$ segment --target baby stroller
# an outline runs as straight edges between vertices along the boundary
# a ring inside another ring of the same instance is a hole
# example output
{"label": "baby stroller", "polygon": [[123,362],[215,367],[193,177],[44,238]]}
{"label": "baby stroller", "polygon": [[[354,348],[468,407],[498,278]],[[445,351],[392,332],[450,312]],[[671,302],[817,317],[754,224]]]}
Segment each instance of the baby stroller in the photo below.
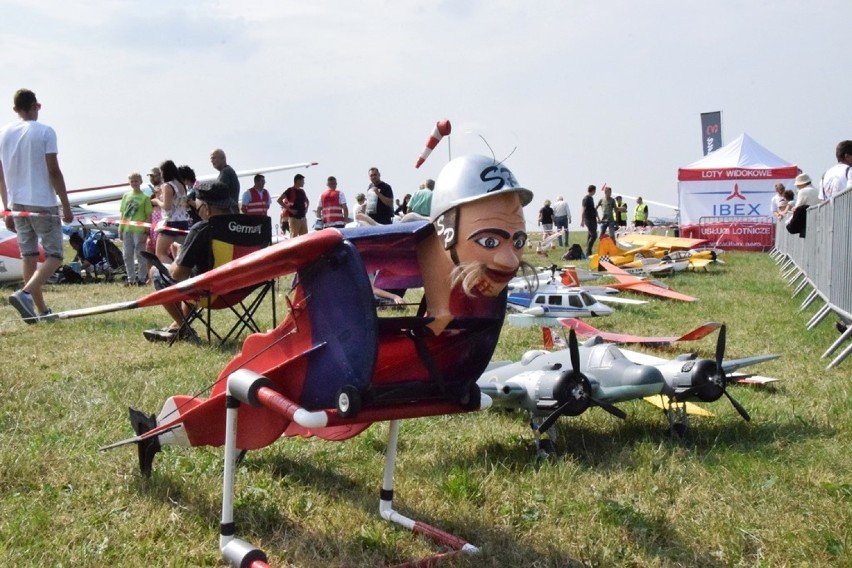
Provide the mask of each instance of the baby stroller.
{"label": "baby stroller", "polygon": [[69,239],[71,246],[78,252],[74,261],[80,261],[83,269],[91,277],[97,280],[99,274],[103,274],[105,282],[112,282],[116,274],[125,272],[124,258],[121,251],[103,231],[98,230],[93,232],[84,231],[85,237],[78,232],[72,233]]}

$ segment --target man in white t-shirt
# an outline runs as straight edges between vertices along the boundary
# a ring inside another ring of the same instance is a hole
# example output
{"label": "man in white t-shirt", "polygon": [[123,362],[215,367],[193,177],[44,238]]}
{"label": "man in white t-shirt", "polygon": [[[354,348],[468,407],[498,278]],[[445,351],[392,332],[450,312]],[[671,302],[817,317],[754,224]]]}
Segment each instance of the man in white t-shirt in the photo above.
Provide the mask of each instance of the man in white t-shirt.
{"label": "man in white t-shirt", "polygon": [[[33,324],[48,318],[52,313],[46,305],[42,293],[42,286],[62,263],[64,256],[61,222],[70,223],[73,219],[63,175],[59,166],[56,134],[51,127],[38,122],[40,106],[33,91],[21,89],[14,94],[14,109],[21,119],[5,126],[0,132],[0,195],[6,212],[24,213],[25,215],[5,215],[6,228],[16,232],[22,258],[24,286],[9,297],[9,304],[16,308],[27,323]],[[44,249],[47,259],[38,267],[39,241]],[[62,208],[61,221],[57,201],[58,196]]]}
{"label": "man in white t-shirt", "polygon": [[836,156],[838,163],[825,172],[822,179],[821,187],[819,197],[822,201],[830,200],[842,191],[852,188],[852,140],[845,140],[838,143],[836,150]]}

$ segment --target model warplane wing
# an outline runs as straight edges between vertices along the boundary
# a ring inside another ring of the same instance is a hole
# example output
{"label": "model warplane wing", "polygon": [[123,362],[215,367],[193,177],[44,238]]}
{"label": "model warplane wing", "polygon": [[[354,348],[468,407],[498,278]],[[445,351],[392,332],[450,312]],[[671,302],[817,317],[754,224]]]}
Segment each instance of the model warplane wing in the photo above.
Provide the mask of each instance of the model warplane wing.
{"label": "model warplane wing", "polygon": [[[644,397],[643,400],[663,410],[668,411],[671,407],[671,402],[669,398],[659,395],[654,395],[652,396]],[[709,417],[714,416],[713,413],[691,402],[685,402],[684,405],[687,414],[695,416],[702,416]]]}
{"label": "model warplane wing", "polygon": [[131,301],[66,311],[55,314],[55,319],[67,319],[124,310],[195,300],[207,295],[220,295],[264,282],[293,272],[315,260],[343,240],[341,233],[334,229],[325,229],[300,238],[287,240],[239,258],[197,276]]}
{"label": "model warplane wing", "polygon": [[[781,355],[772,354],[768,354],[727,361],[723,361],[723,370],[728,373],[731,379],[739,383],[750,384],[766,384],[781,381],[777,378],[756,375],[746,375],[734,372],[733,371],[748,365],[753,365],[765,361],[776,359]],[[669,360],[644,353],[629,350],[621,348],[621,351],[629,360],[635,363],[647,365],[655,365],[663,363]]]}
{"label": "model warplane wing", "polygon": [[668,289],[662,287],[632,275],[621,269],[605,261],[601,261],[600,265],[604,267],[606,271],[619,282],[616,284],[609,284],[608,287],[615,288],[648,294],[671,299],[690,302],[696,301],[697,298]]}
{"label": "model warplane wing", "polygon": [[641,336],[603,331],[596,328],[589,324],[574,318],[563,318],[558,320],[562,326],[575,330],[577,334],[584,337],[599,336],[605,340],[611,342],[625,344],[633,343],[659,345],[670,345],[675,342],[697,340],[706,336],[722,326],[718,323],[710,322],[700,326],[680,336]]}

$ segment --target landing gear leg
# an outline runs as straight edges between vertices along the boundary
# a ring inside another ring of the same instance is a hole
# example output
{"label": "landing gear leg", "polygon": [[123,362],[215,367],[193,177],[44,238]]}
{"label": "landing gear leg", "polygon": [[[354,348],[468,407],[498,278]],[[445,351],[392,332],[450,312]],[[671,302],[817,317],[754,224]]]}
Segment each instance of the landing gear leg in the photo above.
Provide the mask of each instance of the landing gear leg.
{"label": "landing gear leg", "polygon": [[671,434],[675,437],[684,437],[688,428],[688,415],[686,409],[686,404],[681,402],[672,401],[666,411],[666,416],[668,420]]}
{"label": "landing gear leg", "polygon": [[556,451],[556,430],[552,427],[549,429],[542,435],[539,431],[540,424],[533,418],[530,422],[530,426],[533,431],[537,458],[545,458],[555,453]]}
{"label": "landing gear leg", "polygon": [[422,522],[411,519],[393,510],[393,481],[397,448],[399,427],[399,420],[390,421],[389,437],[380,498],[379,512],[382,518],[400,525],[416,533],[429,538],[439,546],[448,547],[451,551],[439,553],[429,558],[400,565],[394,568],[422,566],[431,566],[442,559],[459,553],[474,554],[479,552],[478,548],[462,539],[435,527]]}

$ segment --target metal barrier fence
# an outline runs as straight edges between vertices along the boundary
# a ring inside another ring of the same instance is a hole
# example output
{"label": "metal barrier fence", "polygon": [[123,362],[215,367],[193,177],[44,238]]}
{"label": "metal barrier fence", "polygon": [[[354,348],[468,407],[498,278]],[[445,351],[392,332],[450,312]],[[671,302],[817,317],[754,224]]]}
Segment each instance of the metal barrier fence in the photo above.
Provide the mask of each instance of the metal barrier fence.
{"label": "metal barrier fence", "polygon": [[[779,221],[775,233],[775,245],[770,253],[780,267],[781,273],[791,286],[796,285],[793,298],[808,287],[812,290],[801,304],[800,311],[805,310],[814,300],[820,299],[824,304],[807,323],[807,330],[814,329],[829,313],[834,313],[847,325],[846,329],[824,354],[822,358],[827,358],[852,336],[852,273],[849,263],[852,252],[852,189],[839,194],[830,202],[824,202],[807,210],[806,237],[788,233],[783,223]],[[852,353],[852,342],[827,365],[832,369]]]}

